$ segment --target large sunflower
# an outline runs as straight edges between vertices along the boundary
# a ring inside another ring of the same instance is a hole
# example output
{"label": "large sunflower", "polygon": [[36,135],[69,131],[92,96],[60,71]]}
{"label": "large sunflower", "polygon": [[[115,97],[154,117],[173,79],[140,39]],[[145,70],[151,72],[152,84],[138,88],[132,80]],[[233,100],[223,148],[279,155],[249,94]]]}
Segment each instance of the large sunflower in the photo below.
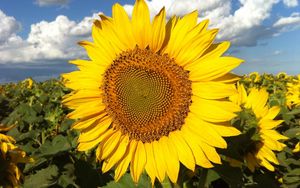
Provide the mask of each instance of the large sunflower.
{"label": "large sunflower", "polygon": [[247,163],[248,168],[252,171],[254,171],[256,167],[262,166],[266,168],[271,171],[275,170],[272,164],[279,164],[279,163],[273,151],[280,151],[286,146],[278,140],[285,140],[289,138],[280,134],[274,129],[278,127],[284,120],[273,120],[279,114],[280,110],[280,106],[274,106],[269,108],[267,103],[269,95],[265,88],[259,89],[255,88],[251,88],[249,95],[242,84],[237,86],[238,94],[230,97],[232,101],[241,106],[242,112],[248,114],[246,122],[243,128],[243,132],[255,128],[255,133],[252,138],[253,142],[246,148],[242,148],[246,151],[245,155],[245,159]]}
{"label": "large sunflower", "polygon": [[105,172],[114,167],[116,181],[124,174],[130,163],[130,171],[133,179],[136,183],[145,168],[153,183],[157,177],[162,182],[167,175],[172,182],[177,182],[180,162],[189,169],[194,170],[196,165],[208,168],[213,167],[213,163],[220,164],[221,160],[215,148],[226,148],[227,144],[222,137],[236,135],[241,132],[225,123],[236,116],[234,112],[239,111],[239,107],[226,99],[236,92],[233,83],[238,78],[229,72],[243,61],[233,57],[220,57],[229,47],[229,42],[212,44],[218,30],[207,30],[208,20],[197,24],[198,15],[196,11],[186,15],[181,18],[175,16],[166,23],[166,15],[164,7],[150,22],[149,10],[144,0],[137,0],[130,20],[122,6],[115,4],[112,9],[112,18],[100,14],[101,20],[95,20],[92,30],[93,43],[85,41],[78,43],[86,49],[88,55],[91,60],[75,60],[70,62],[78,66],[79,71],[64,74],[65,85],[75,91],[64,98],[63,103],[74,110],[67,117],[79,120],[72,127],[81,131],[78,141],[78,150],[85,151],[97,146],[96,153],[98,160],[103,160],[102,172]]}

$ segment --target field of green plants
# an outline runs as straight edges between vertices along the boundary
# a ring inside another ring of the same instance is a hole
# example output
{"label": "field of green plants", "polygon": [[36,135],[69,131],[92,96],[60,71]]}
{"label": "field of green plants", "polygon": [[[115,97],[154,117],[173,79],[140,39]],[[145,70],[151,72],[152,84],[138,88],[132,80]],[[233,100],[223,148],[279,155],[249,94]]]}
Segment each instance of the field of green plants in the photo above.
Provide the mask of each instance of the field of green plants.
{"label": "field of green plants", "polygon": [[[146,174],[142,175],[138,184],[134,184],[129,173],[125,174],[118,183],[113,180],[113,170],[106,173],[101,173],[101,163],[96,163],[94,149],[87,152],[80,152],[76,150],[77,140],[79,133],[71,128],[73,121],[65,117],[70,110],[63,106],[61,102],[63,96],[69,93],[69,89],[65,88],[61,81],[55,79],[42,82],[36,82],[28,79],[21,82],[0,85],[0,114],[1,132],[0,143],[5,140],[3,135],[11,136],[16,141],[15,145],[26,153],[26,157],[33,159],[25,161],[19,160],[16,164],[19,170],[6,167],[12,162],[9,157],[0,159],[0,187],[12,187],[11,176],[19,176],[18,180],[21,186],[26,188],[49,187],[86,187],[91,188],[96,187],[117,188],[140,187],[151,187],[151,180]],[[256,187],[272,187],[295,188],[300,186],[300,154],[299,150],[300,132],[300,105],[290,101],[295,95],[299,98],[300,85],[298,76],[289,76],[283,73],[277,75],[252,73],[241,78],[240,83],[244,85],[246,90],[265,87],[269,94],[269,106],[280,106],[281,110],[276,119],[285,121],[275,130],[290,138],[285,141],[286,147],[276,154],[280,164],[275,166],[275,171],[271,172],[262,167],[252,172],[243,164],[234,165],[230,159],[234,158],[239,161],[238,154],[234,156],[236,142],[234,137],[226,138],[229,145],[227,150],[217,150],[222,156],[222,165],[217,165],[213,168],[207,170],[199,167],[193,173],[181,165],[178,184],[173,184],[167,179],[161,184],[157,181],[154,187]],[[2,144],[0,154],[4,156],[6,145]],[[251,133],[244,133],[245,137]],[[293,90],[287,89],[293,86]]]}

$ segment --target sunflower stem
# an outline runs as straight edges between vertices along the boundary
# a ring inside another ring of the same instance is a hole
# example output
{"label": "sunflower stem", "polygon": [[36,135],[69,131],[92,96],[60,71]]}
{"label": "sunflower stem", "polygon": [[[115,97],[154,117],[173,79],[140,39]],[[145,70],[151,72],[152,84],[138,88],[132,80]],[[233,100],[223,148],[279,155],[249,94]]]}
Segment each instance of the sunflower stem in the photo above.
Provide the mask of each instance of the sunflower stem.
{"label": "sunflower stem", "polygon": [[205,188],[206,186],[206,181],[208,173],[208,169],[204,168],[203,167],[200,173],[200,177],[199,181],[198,188]]}

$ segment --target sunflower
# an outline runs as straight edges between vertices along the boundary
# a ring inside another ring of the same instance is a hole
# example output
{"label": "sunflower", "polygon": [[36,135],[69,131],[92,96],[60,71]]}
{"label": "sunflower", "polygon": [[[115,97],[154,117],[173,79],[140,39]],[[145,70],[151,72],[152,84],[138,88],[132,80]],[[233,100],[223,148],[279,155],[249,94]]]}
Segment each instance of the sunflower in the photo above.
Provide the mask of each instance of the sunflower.
{"label": "sunflower", "polygon": [[265,88],[259,89],[255,88],[251,88],[248,95],[243,85],[242,84],[237,86],[238,93],[230,97],[233,102],[241,106],[242,111],[239,113],[244,115],[247,114],[245,123],[242,132],[249,131],[250,129],[255,130],[255,134],[252,137],[252,141],[250,145],[246,148],[244,148],[246,152],[245,154],[245,158],[248,168],[252,171],[254,171],[256,167],[262,166],[271,171],[275,170],[272,163],[278,165],[279,163],[273,151],[281,151],[286,146],[278,140],[285,140],[289,138],[280,134],[274,129],[278,127],[284,120],[273,120],[279,114],[280,110],[279,106],[268,107],[267,103],[269,95]]}
{"label": "sunflower", "polygon": [[297,78],[292,79],[291,81],[287,83],[286,101],[286,103],[289,108],[296,107],[300,106],[300,73],[297,77]]}
{"label": "sunflower", "polygon": [[229,72],[243,61],[233,57],[220,57],[229,47],[229,42],[212,44],[218,29],[207,30],[208,24],[207,20],[197,24],[198,15],[196,11],[181,17],[174,16],[166,23],[166,13],[164,8],[150,21],[149,10],[144,0],[137,0],[134,6],[131,20],[121,5],[115,4],[112,9],[112,18],[100,14],[101,19],[94,22],[92,29],[93,42],[84,41],[78,43],[85,48],[90,60],[75,60],[70,63],[77,65],[80,70],[63,75],[65,85],[74,91],[63,98],[63,104],[75,110],[67,116],[78,121],[72,127],[80,131],[78,150],[85,151],[97,147],[96,152],[97,160],[103,161],[102,172],[115,168],[115,180],[119,180],[130,165],[130,172],[134,182],[138,182],[139,177],[145,169],[153,184],[156,178],[161,182],[167,177],[173,182],[177,181],[180,163],[193,171],[197,165],[207,168],[222,162],[215,148],[226,148],[227,145],[223,137],[237,135],[241,132],[229,125],[228,121],[236,116],[235,112],[240,110],[238,106],[228,100],[228,96],[232,95],[236,92],[233,83],[239,78]]}
{"label": "sunflower", "polygon": [[27,88],[30,89],[32,88],[34,81],[30,78],[28,78],[24,80],[23,79],[22,84],[26,85]]}
{"label": "sunflower", "polygon": [[249,74],[249,78],[255,83],[259,82],[261,78],[261,77],[258,72],[253,72]]}
{"label": "sunflower", "polygon": [[[0,182],[0,186],[9,187],[18,187],[22,178],[22,173],[20,169],[18,168],[17,164],[20,163],[24,163],[33,162],[33,158],[27,157],[25,152],[18,148],[15,144],[15,139],[10,136],[3,134],[0,133]],[[6,127],[0,126],[0,132],[5,132],[12,128],[13,127]]]}
{"label": "sunflower", "polygon": [[288,76],[287,73],[283,72],[280,72],[275,76],[279,79],[285,79],[289,78],[289,74]]}

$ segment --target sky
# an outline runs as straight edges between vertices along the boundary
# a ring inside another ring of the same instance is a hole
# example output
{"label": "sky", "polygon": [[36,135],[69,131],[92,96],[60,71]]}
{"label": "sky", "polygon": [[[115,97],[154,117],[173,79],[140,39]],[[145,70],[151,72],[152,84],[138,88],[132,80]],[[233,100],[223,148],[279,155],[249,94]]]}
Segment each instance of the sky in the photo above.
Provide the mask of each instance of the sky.
{"label": "sky", "polygon": [[[91,40],[91,26],[94,19],[99,19],[98,15],[103,14],[111,16],[111,8],[113,4],[118,3],[122,5],[130,17],[135,0],[122,0],[116,1],[98,0],[0,0],[0,83],[14,82],[30,77],[38,81],[57,77],[62,73],[77,69],[68,63],[70,59],[87,58],[85,51],[76,43],[83,40]],[[199,13],[199,22],[205,19],[210,19],[210,28],[220,28],[215,42],[227,40],[232,44],[226,55],[235,56],[246,60],[241,66],[233,71],[238,74],[245,74],[256,71],[260,73],[269,73],[276,74],[280,72],[286,72],[292,75],[300,74],[300,0],[212,0],[208,1],[198,0],[146,0],[150,10],[151,17],[155,16],[163,6],[167,10],[167,19],[174,15],[182,16],[195,10]]]}

